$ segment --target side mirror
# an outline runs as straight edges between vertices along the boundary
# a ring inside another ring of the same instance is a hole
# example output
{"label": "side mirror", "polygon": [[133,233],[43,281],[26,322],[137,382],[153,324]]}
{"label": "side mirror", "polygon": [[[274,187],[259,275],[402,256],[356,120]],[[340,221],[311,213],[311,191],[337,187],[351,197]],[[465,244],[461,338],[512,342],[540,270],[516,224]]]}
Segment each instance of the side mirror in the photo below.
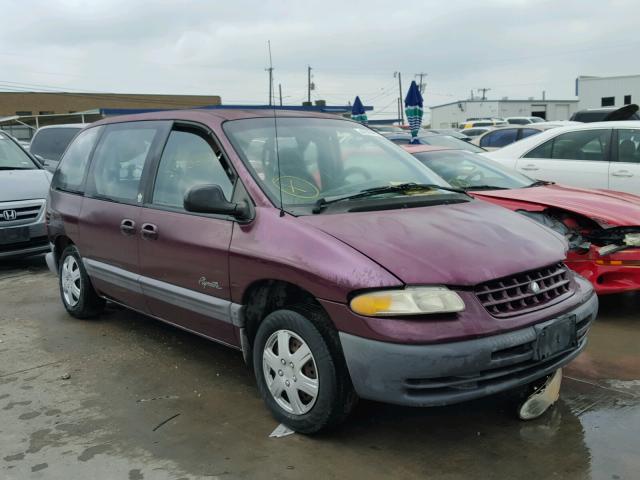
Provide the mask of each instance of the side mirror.
{"label": "side mirror", "polygon": [[185,195],[184,202],[184,209],[190,212],[231,215],[239,219],[248,219],[250,215],[250,210],[248,205],[244,202],[237,203],[229,202],[225,197],[222,189],[219,185],[213,184],[207,185],[197,185],[189,189]]}

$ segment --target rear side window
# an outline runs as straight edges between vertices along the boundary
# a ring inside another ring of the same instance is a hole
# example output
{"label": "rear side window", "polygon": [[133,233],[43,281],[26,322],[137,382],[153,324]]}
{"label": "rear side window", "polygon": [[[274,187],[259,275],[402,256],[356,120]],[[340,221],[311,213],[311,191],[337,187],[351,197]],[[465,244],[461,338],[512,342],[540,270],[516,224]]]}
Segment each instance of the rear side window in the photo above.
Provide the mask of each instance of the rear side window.
{"label": "rear side window", "polygon": [[192,186],[207,184],[216,184],[221,187],[227,199],[231,199],[233,184],[228,165],[221,150],[216,146],[211,144],[200,134],[190,131],[174,130],[170,134],[159,164],[154,187],[153,204],[175,208],[183,209],[184,196]]}
{"label": "rear side window", "polygon": [[607,155],[610,138],[610,130],[606,129],[599,129],[597,130],[583,130],[562,134],[548,141],[525,155],[525,158],[544,158],[574,160],[580,160],[603,161],[607,159]]}
{"label": "rear side window", "polygon": [[141,179],[146,160],[152,145],[163,127],[156,122],[138,122],[109,125],[103,134],[94,154],[88,182],[88,192],[97,197],[125,203],[138,203],[142,200]]}
{"label": "rear side window", "polygon": [[480,146],[483,147],[489,147],[500,148],[515,142],[517,138],[517,129],[503,129],[501,130],[497,130],[486,135],[481,139]]}
{"label": "rear side window", "polygon": [[62,155],[73,138],[80,130],[80,128],[46,128],[37,132],[30,146],[30,153],[40,156],[47,160],[59,161]]}
{"label": "rear side window", "polygon": [[72,192],[82,192],[85,175],[91,153],[101,132],[104,127],[98,126],[99,127],[90,128],[80,133],[69,146],[61,160],[59,167],[56,172],[52,181],[52,188]]}

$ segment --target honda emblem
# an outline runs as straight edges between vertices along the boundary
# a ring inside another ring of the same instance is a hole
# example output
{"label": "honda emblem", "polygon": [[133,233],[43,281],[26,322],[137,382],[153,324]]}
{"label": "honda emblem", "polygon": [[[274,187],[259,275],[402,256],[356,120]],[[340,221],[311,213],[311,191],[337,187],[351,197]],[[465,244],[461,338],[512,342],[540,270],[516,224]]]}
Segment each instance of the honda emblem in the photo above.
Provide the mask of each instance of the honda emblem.
{"label": "honda emblem", "polygon": [[7,221],[11,221],[16,220],[17,216],[17,214],[15,210],[4,210],[2,213],[3,218]]}

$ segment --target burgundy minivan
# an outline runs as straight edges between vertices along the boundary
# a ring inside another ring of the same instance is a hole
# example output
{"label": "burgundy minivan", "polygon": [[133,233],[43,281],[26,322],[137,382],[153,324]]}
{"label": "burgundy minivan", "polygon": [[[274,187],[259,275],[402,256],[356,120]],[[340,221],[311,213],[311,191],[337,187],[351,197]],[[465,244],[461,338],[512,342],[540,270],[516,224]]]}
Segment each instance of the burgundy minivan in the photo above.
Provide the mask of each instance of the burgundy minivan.
{"label": "burgundy minivan", "polygon": [[567,364],[585,347],[588,328],[596,316],[597,300],[589,283],[563,266],[567,244],[552,231],[516,213],[475,199],[451,187],[409,154],[370,129],[349,120],[307,112],[280,111],[220,109],[153,113],[102,120],[81,131],[67,149],[55,174],[47,207],[47,221],[52,250],[47,263],[58,274],[62,302],[70,314],[81,319],[99,314],[108,300],[238,349],[254,368],[259,390],[275,418],[299,432],[311,433],[337,424],[347,416],[358,397],[404,405],[423,406],[446,405],[532,384]]}

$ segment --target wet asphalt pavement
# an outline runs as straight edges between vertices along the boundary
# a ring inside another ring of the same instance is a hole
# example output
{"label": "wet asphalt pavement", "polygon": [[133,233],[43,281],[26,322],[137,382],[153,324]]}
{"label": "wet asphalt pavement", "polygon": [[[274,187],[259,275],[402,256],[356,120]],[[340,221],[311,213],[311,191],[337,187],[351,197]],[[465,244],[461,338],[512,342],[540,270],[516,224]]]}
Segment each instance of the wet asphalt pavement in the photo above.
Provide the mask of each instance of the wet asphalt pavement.
{"label": "wet asphalt pavement", "polygon": [[82,321],[68,317],[60,302],[55,277],[47,271],[42,258],[0,264],[0,479],[60,479],[313,478],[413,478],[640,479],[640,294],[605,297],[587,349],[566,371],[559,403],[542,418],[528,423],[517,420],[507,397],[496,397],[445,408],[411,409],[361,401],[349,421],[338,431],[313,438],[295,434],[281,439],[267,437],[277,425],[263,405],[239,353],[126,310],[112,307],[98,320]]}

